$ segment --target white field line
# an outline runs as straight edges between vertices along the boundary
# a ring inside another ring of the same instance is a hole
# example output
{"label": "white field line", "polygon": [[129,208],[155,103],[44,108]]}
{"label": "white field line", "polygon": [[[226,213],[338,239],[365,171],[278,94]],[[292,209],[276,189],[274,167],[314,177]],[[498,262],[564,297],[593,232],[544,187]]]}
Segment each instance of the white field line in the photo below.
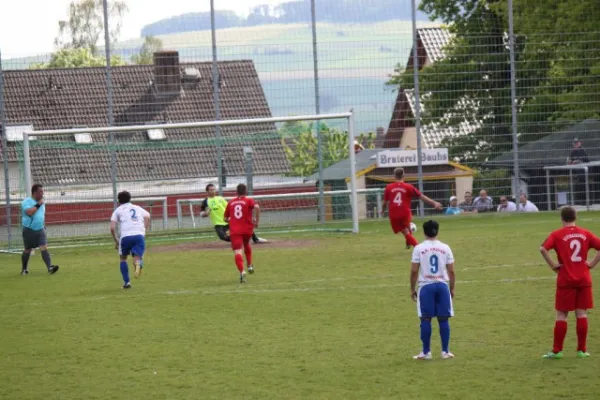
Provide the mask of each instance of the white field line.
{"label": "white field line", "polygon": [[[315,293],[338,292],[348,291],[353,292],[364,290],[374,290],[392,288],[405,288],[410,285],[406,282],[401,283],[397,283],[361,285],[310,287],[295,287],[267,288],[270,286],[275,286],[278,284],[262,284],[265,288],[254,289],[252,283],[246,284],[235,289],[216,290],[212,289],[202,290],[173,290],[145,293],[135,293],[135,288],[125,292],[119,291],[126,295],[128,299],[133,298],[167,296],[191,296],[198,295],[202,296],[229,295],[246,295],[288,293]],[[459,287],[466,284],[507,284],[537,281],[556,280],[555,276],[546,276],[530,277],[483,280],[461,280],[456,282]],[[72,298],[47,302],[34,302],[26,304],[32,306],[47,306],[51,304],[58,304],[67,301],[73,301],[77,302],[86,301],[119,300],[123,299],[122,294],[116,294],[120,292],[116,289],[114,294],[103,296],[81,297]],[[336,282],[340,279],[328,279],[309,281],[290,282],[290,284],[300,284],[310,282]],[[15,304],[0,305],[0,309],[14,308]],[[389,277],[383,275],[380,277]]]}
{"label": "white field line", "polygon": [[520,267],[522,267],[543,266],[545,264],[539,263],[524,263],[520,264],[508,264],[492,265],[473,267],[462,268],[457,268],[458,273],[459,272],[464,271],[475,271],[491,269],[513,268]]}

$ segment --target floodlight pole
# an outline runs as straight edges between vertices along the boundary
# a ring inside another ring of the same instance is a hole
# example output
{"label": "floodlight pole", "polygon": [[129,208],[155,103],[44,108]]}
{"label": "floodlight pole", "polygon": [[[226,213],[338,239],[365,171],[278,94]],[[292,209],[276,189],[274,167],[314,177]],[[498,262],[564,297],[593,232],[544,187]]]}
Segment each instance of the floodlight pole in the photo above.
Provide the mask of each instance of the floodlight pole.
{"label": "floodlight pole", "polygon": [[[105,68],[106,74],[107,96],[107,110],[109,127],[114,125],[113,98],[112,73],[111,68],[111,52],[110,35],[108,19],[108,7],[107,0],[103,0],[104,27],[105,47],[105,52],[106,64]],[[113,204],[116,209],[118,204],[117,199],[117,164],[114,132],[109,132],[109,140],[111,163],[111,174],[113,198]]]}
{"label": "floodlight pole", "polygon": [[[513,175],[514,179],[513,190],[513,196],[517,202],[518,201],[520,176],[519,169],[518,138],[517,115],[516,77],[515,54],[515,39],[514,32],[513,9],[513,0],[508,0],[509,40],[510,66],[511,103],[512,125],[513,162]],[[517,212],[519,209],[517,206]]]}
{"label": "floodlight pole", "polygon": [[[411,0],[412,16],[413,51],[413,73],[414,85],[415,107],[415,123],[417,143],[418,180],[418,187],[421,194],[423,191],[423,179],[422,156],[421,118],[420,96],[419,87],[419,72],[418,49],[417,27],[416,20],[416,12],[417,8],[415,0]],[[422,200],[419,200],[419,215],[424,217],[424,205]]]}
{"label": "floodlight pole", "polygon": [[10,175],[8,159],[8,153],[6,131],[6,119],[4,103],[4,78],[2,68],[2,56],[0,50],[0,126],[0,135],[2,142],[3,163],[4,173],[5,192],[6,210],[7,239],[8,243],[8,250],[12,248],[11,244],[12,240],[12,225],[10,190]]}
{"label": "floodlight pole", "polygon": [[[217,47],[216,36],[215,13],[214,0],[210,0],[211,35],[212,45],[212,68],[213,98],[215,113],[215,120],[218,121],[221,119],[220,110],[219,75],[218,68]],[[215,135],[217,142],[217,163],[218,191],[221,196],[223,194],[225,183],[223,179],[223,153],[221,137],[221,127],[217,125],[215,128]]]}
{"label": "floodlight pole", "polygon": [[[320,95],[318,65],[318,48],[316,22],[316,7],[315,0],[311,0],[311,16],[312,38],[313,62],[314,85],[315,93],[315,107],[316,115],[320,115]],[[319,197],[318,203],[319,211],[319,220],[321,224],[325,224],[325,212],[323,171],[324,167],[323,158],[323,143],[319,120],[316,120],[315,126],[317,138],[318,179]]]}

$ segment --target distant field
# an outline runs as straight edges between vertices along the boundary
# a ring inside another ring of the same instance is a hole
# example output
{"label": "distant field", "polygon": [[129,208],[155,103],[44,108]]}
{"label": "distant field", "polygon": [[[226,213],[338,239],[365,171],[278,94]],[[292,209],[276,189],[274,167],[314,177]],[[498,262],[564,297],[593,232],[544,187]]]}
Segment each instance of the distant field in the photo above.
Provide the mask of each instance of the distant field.
{"label": "distant field", "polygon": [[[548,232],[560,225],[556,212],[525,215],[497,215],[441,218],[441,238],[453,247],[457,262],[456,315],[451,322],[453,360],[441,361],[437,323],[433,323],[433,362],[415,362],[411,357],[420,351],[419,324],[408,287],[410,254],[384,221],[361,224],[361,235],[313,232],[283,235],[263,233],[274,243],[254,247],[256,271],[244,286],[239,284],[230,249],[223,243],[210,239],[149,244],[144,276],[128,291],[121,290],[116,251],[111,246],[53,250],[53,257],[62,269],[53,277],[44,273],[39,253],[32,259],[30,276],[19,276],[20,256],[0,255],[0,370],[3,376],[0,392],[1,399],[344,399],[598,399],[600,381],[595,377],[600,364],[600,317],[593,311],[590,316],[589,359],[576,359],[574,319],[570,319],[564,359],[556,361],[540,359],[552,345],[554,274],[544,265],[537,248]],[[596,230],[600,213],[580,213],[581,225]],[[595,296],[600,296],[597,270]]]}

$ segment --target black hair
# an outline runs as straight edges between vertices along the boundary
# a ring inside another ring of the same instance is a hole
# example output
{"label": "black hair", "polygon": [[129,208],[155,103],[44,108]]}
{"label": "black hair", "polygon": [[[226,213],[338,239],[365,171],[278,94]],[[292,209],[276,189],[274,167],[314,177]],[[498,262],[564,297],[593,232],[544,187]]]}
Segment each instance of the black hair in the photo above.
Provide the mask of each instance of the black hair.
{"label": "black hair", "polygon": [[247,187],[245,184],[241,183],[237,185],[236,191],[238,196],[245,196],[247,193]]}
{"label": "black hair", "polygon": [[118,194],[118,200],[119,204],[126,204],[130,202],[131,200],[131,194],[127,191],[123,191],[119,193]]}
{"label": "black hair", "polygon": [[429,220],[423,224],[423,230],[425,235],[429,238],[433,238],[438,236],[439,228],[439,223],[433,220]]}
{"label": "black hair", "polygon": [[215,185],[211,183],[207,185],[206,186],[205,191],[208,192],[211,187],[215,187]]}
{"label": "black hair", "polygon": [[41,184],[34,184],[31,189],[31,191],[32,195],[36,193],[39,189],[43,188],[43,185]]}

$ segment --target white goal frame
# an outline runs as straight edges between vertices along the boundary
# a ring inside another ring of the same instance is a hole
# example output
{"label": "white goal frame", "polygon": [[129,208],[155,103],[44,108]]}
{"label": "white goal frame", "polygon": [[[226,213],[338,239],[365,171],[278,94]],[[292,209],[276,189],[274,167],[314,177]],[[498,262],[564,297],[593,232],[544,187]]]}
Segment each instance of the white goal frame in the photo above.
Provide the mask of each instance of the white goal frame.
{"label": "white goal frame", "polygon": [[348,140],[350,164],[350,199],[352,210],[352,233],[359,233],[358,199],[356,177],[356,165],[354,148],[355,132],[355,121],[354,110],[348,112],[340,113],[261,118],[251,119],[240,119],[164,124],[120,126],[108,127],[43,130],[38,131],[32,130],[23,132],[24,171],[26,188],[30,188],[32,184],[31,168],[30,139],[33,137],[55,135],[72,135],[80,133],[87,133],[91,135],[103,133],[114,133],[138,131],[145,131],[151,129],[173,129],[244,125],[266,123],[292,122],[301,121],[314,121],[338,119],[346,119],[348,124]]}

